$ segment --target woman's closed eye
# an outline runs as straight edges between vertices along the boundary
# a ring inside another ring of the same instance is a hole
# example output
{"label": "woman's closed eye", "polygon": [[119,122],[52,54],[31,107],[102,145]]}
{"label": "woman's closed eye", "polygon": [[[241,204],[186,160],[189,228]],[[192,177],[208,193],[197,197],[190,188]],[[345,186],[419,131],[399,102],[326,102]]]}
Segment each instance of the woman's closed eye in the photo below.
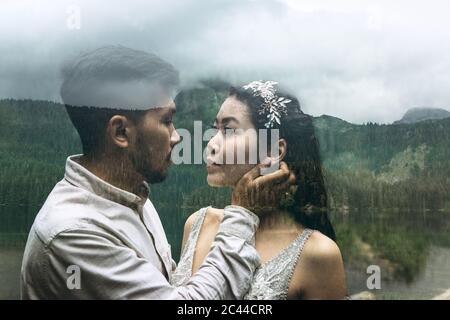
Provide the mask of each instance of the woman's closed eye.
{"label": "woman's closed eye", "polygon": [[237,130],[236,128],[226,127],[225,126],[224,130],[226,134],[234,134],[238,131]]}
{"label": "woman's closed eye", "polygon": [[224,135],[229,134],[229,135],[234,134],[236,134],[238,129],[227,125],[223,126],[219,126],[215,123],[211,125],[209,125],[209,129],[218,130],[220,130]]}
{"label": "woman's closed eye", "polygon": [[219,130],[223,132],[221,133],[234,133],[236,132],[236,128],[228,127],[230,126],[225,126],[220,128],[215,124],[211,125],[210,124],[209,128],[215,130]]}

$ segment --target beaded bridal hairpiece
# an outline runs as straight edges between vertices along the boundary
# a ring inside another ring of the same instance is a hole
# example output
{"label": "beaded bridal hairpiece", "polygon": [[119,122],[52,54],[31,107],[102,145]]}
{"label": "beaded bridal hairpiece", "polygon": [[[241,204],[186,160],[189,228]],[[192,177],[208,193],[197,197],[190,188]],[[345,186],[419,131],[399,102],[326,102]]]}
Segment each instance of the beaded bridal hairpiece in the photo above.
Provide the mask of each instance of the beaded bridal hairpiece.
{"label": "beaded bridal hairpiece", "polygon": [[268,120],[265,124],[265,128],[273,128],[276,124],[281,125],[281,115],[287,115],[287,109],[286,104],[292,101],[284,97],[279,97],[276,93],[276,89],[275,87],[278,83],[274,81],[268,81],[264,82],[260,81],[254,81],[242,87],[246,90],[252,90],[254,96],[258,96],[263,98],[264,102],[261,106],[259,112],[260,116],[265,114]]}

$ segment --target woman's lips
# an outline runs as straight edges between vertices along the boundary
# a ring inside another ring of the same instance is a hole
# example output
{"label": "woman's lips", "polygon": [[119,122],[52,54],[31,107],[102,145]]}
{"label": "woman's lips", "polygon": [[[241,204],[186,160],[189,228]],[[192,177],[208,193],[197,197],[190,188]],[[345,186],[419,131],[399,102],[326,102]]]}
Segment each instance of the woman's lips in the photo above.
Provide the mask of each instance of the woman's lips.
{"label": "woman's lips", "polygon": [[221,165],[220,165],[213,163],[212,164],[208,164],[207,166],[207,170],[208,172],[212,172],[216,171],[220,169]]}

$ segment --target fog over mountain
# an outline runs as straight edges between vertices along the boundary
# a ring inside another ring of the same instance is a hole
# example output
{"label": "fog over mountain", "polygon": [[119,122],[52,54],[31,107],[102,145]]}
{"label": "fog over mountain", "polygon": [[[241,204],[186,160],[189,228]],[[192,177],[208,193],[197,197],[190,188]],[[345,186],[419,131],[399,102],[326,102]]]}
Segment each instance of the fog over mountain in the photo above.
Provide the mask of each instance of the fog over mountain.
{"label": "fog over mountain", "polygon": [[65,60],[86,51],[110,44],[118,44],[155,53],[171,62],[180,70],[184,87],[194,86],[201,79],[213,77],[239,83],[257,79],[270,79],[277,80],[299,97],[304,110],[313,115],[329,114],[355,123],[372,122],[391,123],[399,118],[412,106],[426,106],[433,107],[450,106],[450,37],[449,2],[442,0],[419,1],[319,0],[232,0],[200,1],[196,0],[148,1],[75,1],[26,0],[0,2],[0,98],[27,98],[59,101],[60,67]]}
{"label": "fog over mountain", "polygon": [[422,121],[436,119],[442,119],[450,117],[450,112],[444,109],[438,108],[412,108],[407,111],[403,117],[399,120],[394,122],[394,124],[415,123]]}

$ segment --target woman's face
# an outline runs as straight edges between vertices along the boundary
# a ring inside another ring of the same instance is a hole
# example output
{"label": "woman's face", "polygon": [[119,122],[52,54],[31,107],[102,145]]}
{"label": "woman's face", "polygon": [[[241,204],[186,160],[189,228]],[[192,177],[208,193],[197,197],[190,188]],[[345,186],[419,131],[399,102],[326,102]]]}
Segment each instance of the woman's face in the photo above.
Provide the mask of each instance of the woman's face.
{"label": "woman's face", "polygon": [[210,186],[235,186],[241,177],[256,165],[257,157],[257,149],[258,141],[255,128],[251,121],[251,117],[247,105],[233,97],[228,97],[221,106],[215,121],[214,126],[217,130],[217,132],[208,143],[207,150],[207,181]]}

